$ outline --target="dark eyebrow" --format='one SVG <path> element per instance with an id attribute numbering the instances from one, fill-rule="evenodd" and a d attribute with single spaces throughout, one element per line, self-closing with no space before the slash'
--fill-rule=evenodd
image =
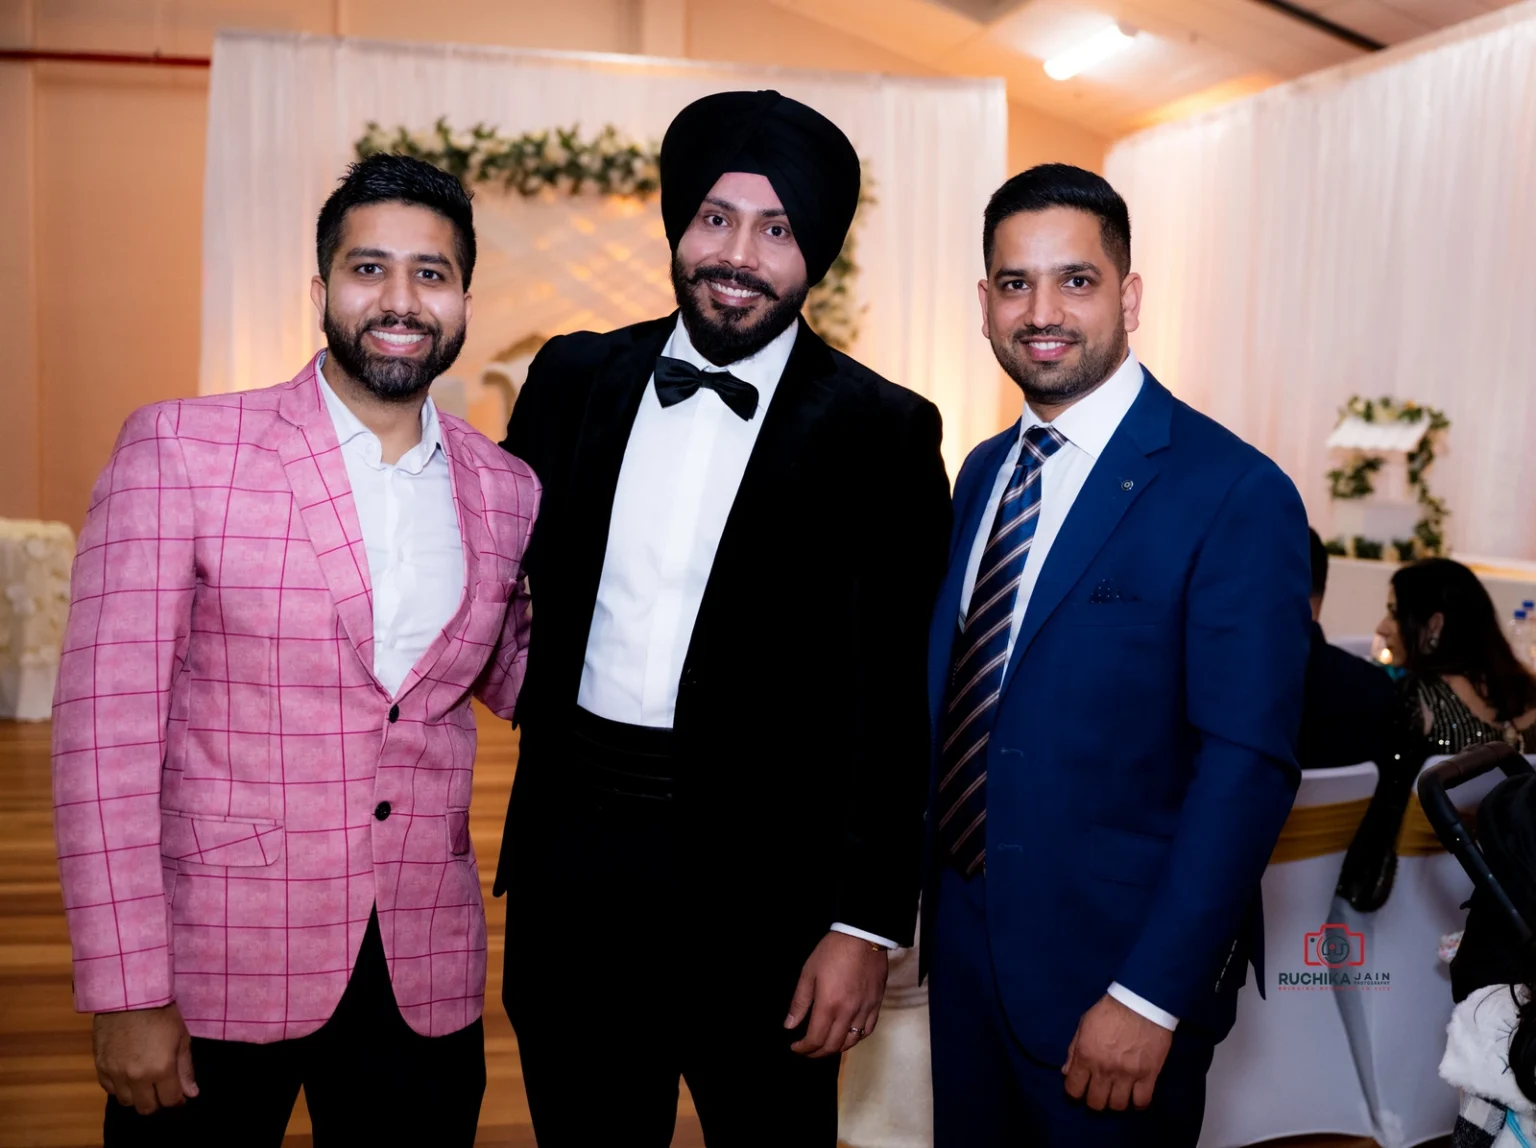
<path id="1" fill-rule="evenodd" d="M 1046 269 L 1046 274 L 1057 276 L 1081 274 L 1086 272 L 1098 275 L 1102 274 L 1098 266 L 1091 262 L 1077 262 L 1057 266 Z M 1023 269 L 1001 268 L 992 274 L 994 279 L 1018 278 L 1028 279 L 1032 273 Z"/>
<path id="2" fill-rule="evenodd" d="M 389 260 L 396 257 L 396 253 L 382 249 L 370 248 L 352 248 L 346 254 L 344 259 L 366 258 L 380 260 Z M 416 253 L 405 257 L 411 262 L 443 266 L 453 269 L 453 262 L 443 255 L 438 253 Z"/>
<path id="3" fill-rule="evenodd" d="M 727 201 L 713 196 L 707 196 L 702 202 L 732 212 L 739 212 L 743 210 L 738 206 Z M 757 213 L 758 218 L 764 219 L 775 218 L 787 218 L 787 212 L 783 207 L 762 210 Z"/>

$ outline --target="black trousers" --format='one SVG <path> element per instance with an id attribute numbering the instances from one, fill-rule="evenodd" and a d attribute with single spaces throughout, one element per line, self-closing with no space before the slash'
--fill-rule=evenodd
<path id="1" fill-rule="evenodd" d="M 428 1038 L 413 1031 L 401 1016 L 392 991 L 375 911 L 369 923 L 354 971 L 334 1014 L 319 1030 L 305 1037 L 263 1044 L 192 1038 L 192 1059 L 199 1095 L 182 1107 L 144 1116 L 108 1097 L 104 1130 L 105 1148 L 209 1148 L 279 1148 L 302 1085 L 312 1120 L 315 1148 L 352 1145 L 473 1146 L 486 1079 L 482 1020 L 447 1036 Z"/>
<path id="2" fill-rule="evenodd" d="M 788 1048 L 802 1033 L 783 1029 L 799 963 L 761 960 L 770 938 L 710 932 L 707 906 L 694 903 L 679 879 L 672 782 L 675 773 L 671 731 L 628 726 L 579 712 L 569 742 L 518 782 L 549 778 L 550 788 L 517 794 L 538 828 L 516 846 L 510 878 L 504 1002 L 517 1033 L 531 1115 L 540 1148 L 668 1148 L 674 1131 L 680 1078 L 687 1081 L 709 1147 L 835 1148 L 838 1058 L 807 1060 Z"/>

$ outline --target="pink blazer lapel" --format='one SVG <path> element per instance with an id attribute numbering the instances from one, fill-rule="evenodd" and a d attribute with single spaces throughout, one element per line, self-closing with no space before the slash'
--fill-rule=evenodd
<path id="1" fill-rule="evenodd" d="M 439 413 L 443 448 L 449 462 L 450 478 L 460 531 L 465 573 L 464 586 L 458 608 L 405 678 L 396 696 L 403 697 L 420 681 L 429 675 L 448 648 L 452 638 L 460 633 L 465 625 L 480 573 L 481 555 L 494 551 L 484 515 L 485 498 L 477 470 L 468 463 L 468 450 L 462 441 L 462 432 Z"/>
<path id="2" fill-rule="evenodd" d="M 319 355 L 299 374 L 279 404 L 279 414 L 295 428 L 278 446 L 278 453 L 343 628 L 369 675 L 373 669 L 373 609 L 367 556 L 350 485 L 333 424 L 317 386 L 316 365 Z"/>

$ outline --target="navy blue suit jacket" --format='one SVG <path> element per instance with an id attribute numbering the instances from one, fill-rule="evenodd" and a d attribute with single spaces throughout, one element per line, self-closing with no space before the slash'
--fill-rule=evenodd
<path id="1" fill-rule="evenodd" d="M 1010 1025 L 1033 1057 L 1061 1064 L 1080 1017 L 1116 981 L 1216 1040 L 1229 1031 L 1250 957 L 1263 980 L 1259 882 L 1300 780 L 1295 755 L 1310 637 L 1308 533 L 1304 508 L 1292 483 L 1267 457 L 1174 397 L 1148 374 L 1140 394 L 1091 471 L 1046 558 L 1016 639 L 987 753 L 986 906 L 992 956 Z M 1017 425 L 974 449 L 957 479 L 949 571 L 938 600 L 930 637 L 930 714 L 936 735 L 967 560 L 998 470 L 1018 432 Z M 939 872 L 930 848 L 924 904 L 926 958 L 943 939 L 931 935 Z"/>

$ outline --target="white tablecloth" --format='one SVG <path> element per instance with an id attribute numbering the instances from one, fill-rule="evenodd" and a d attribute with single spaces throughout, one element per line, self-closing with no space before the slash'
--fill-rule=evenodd
<path id="1" fill-rule="evenodd" d="M 1467 913 L 1462 907 L 1474 885 L 1454 856 L 1444 852 L 1431 855 L 1400 857 L 1394 886 L 1386 903 L 1374 913 L 1359 913 L 1339 899 L 1334 917 L 1363 936 L 1370 967 L 1390 974 L 1390 991 L 1338 994 L 1338 1003 L 1375 1117 L 1374 1139 L 1385 1148 L 1408 1148 L 1451 1133 L 1459 1106 L 1457 1092 L 1437 1076 L 1453 1004 L 1448 966 L 1437 956 L 1441 936 L 1463 928 Z M 1497 770 L 1450 792 L 1457 809 L 1471 811 L 1505 775 Z M 1447 759 L 1435 756 L 1426 762 L 1425 769 Z"/>
<path id="2" fill-rule="evenodd" d="M 875 1031 L 843 1057 L 839 1104 L 839 1142 L 854 1148 L 930 1148 L 933 1143 L 931 1063 L 927 985 L 918 983 L 919 954 L 915 947 L 892 952 L 887 990 Z"/>
<path id="3" fill-rule="evenodd" d="M 68 611 L 71 567 L 76 543 L 72 531 L 61 523 L 26 520 L 0 519 L 0 666 L 0 718 L 35 721 L 49 718 L 61 643 Z"/>
<path id="4" fill-rule="evenodd" d="M 1233 1148 L 1275 1138 L 1315 1133 L 1368 1136 L 1374 1128 L 1350 1041 L 1331 989 L 1295 986 L 1295 973 L 1322 971 L 1307 966 L 1306 937 L 1331 921 L 1330 908 L 1344 855 L 1342 851 L 1270 865 L 1263 876 L 1266 997 L 1261 999 L 1251 976 L 1240 992 L 1236 1025 L 1218 1048 L 1207 1081 L 1206 1113 L 1199 1148 Z M 1374 791 L 1379 770 L 1367 763 L 1344 768 L 1304 772 L 1295 807 L 1326 806 L 1368 799 Z"/>

